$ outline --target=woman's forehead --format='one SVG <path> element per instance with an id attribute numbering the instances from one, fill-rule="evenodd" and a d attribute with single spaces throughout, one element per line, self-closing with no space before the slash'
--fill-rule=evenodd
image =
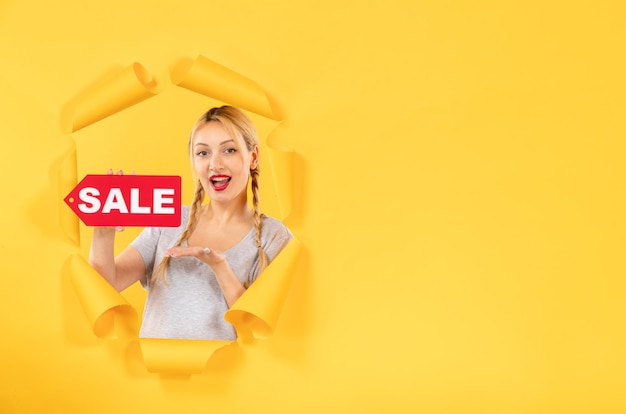
<path id="1" fill-rule="evenodd" d="M 193 138 L 194 142 L 201 141 L 211 141 L 211 143 L 218 142 L 235 139 L 224 125 L 218 122 L 209 122 L 197 128 L 194 134 Z"/>

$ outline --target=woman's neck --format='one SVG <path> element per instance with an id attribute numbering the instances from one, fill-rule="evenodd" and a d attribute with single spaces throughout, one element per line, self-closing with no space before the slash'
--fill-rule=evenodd
<path id="1" fill-rule="evenodd" d="M 225 204 L 213 201 L 211 201 L 207 204 L 203 206 L 203 212 L 207 217 L 209 219 L 216 222 L 225 223 L 236 221 L 247 221 L 251 219 L 253 215 L 252 209 L 244 199 L 243 202 L 231 203 Z"/>

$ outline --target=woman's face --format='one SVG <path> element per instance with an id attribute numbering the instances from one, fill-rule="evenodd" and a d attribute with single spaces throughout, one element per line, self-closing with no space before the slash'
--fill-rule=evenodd
<path id="1" fill-rule="evenodd" d="M 220 122 L 209 122 L 198 129 L 193 137 L 192 146 L 192 154 L 194 166 L 204 190 L 213 202 L 226 202 L 241 198 L 245 200 L 247 196 L 247 185 L 251 169 L 256 167 L 258 160 L 258 147 L 254 147 L 253 151 L 249 151 L 242 138 L 231 138 Z"/>

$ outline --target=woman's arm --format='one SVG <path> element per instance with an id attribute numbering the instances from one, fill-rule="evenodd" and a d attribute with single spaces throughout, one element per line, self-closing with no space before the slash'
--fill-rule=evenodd
<path id="1" fill-rule="evenodd" d="M 119 292 L 120 292 L 145 276 L 146 271 L 144 261 L 136 248 L 129 246 L 116 257 L 114 255 L 115 227 L 95 227 L 89 257 L 89 264 L 106 280 Z"/>

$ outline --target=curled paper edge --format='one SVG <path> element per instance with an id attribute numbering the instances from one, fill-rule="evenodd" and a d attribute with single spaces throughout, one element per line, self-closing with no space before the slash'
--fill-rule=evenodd
<path id="1" fill-rule="evenodd" d="M 257 279 L 226 313 L 224 319 L 235 327 L 238 336 L 246 342 L 253 338 L 266 338 L 272 335 L 278 322 L 285 299 L 288 293 L 302 247 L 300 241 L 294 237 L 289 243 L 270 264 Z"/>
<path id="2" fill-rule="evenodd" d="M 220 340 L 191 340 L 156 338 L 140 338 L 138 341 L 140 346 L 142 357 L 145 365 L 149 372 L 156 373 L 179 374 L 198 374 L 204 371 L 209 360 L 216 351 L 234 343 L 234 341 Z"/>
<path id="3" fill-rule="evenodd" d="M 69 101 L 62 110 L 61 121 L 62 130 L 66 133 L 72 133 L 136 104 L 157 94 L 159 90 L 157 82 L 140 63 L 133 64 L 118 71 L 104 80 L 88 88 Z"/>
<path id="4" fill-rule="evenodd" d="M 96 336 L 102 338 L 120 338 L 132 336 L 136 336 L 138 323 L 137 312 L 109 283 L 77 253 L 70 257 L 68 269 L 70 278 L 77 297 Z"/>
<path id="5" fill-rule="evenodd" d="M 278 120 L 265 91 L 254 81 L 201 55 L 194 60 L 184 59 L 171 67 L 170 72 L 170 78 L 173 84 L 190 90 L 206 96 L 211 97 L 274 120 Z"/>
<path id="6" fill-rule="evenodd" d="M 278 219 L 285 220 L 291 214 L 293 206 L 293 165 L 294 155 L 293 151 L 275 149 L 267 145 L 268 154 L 268 158 L 270 166 L 269 170 L 275 189 L 278 203 L 278 207 L 280 214 Z"/>

